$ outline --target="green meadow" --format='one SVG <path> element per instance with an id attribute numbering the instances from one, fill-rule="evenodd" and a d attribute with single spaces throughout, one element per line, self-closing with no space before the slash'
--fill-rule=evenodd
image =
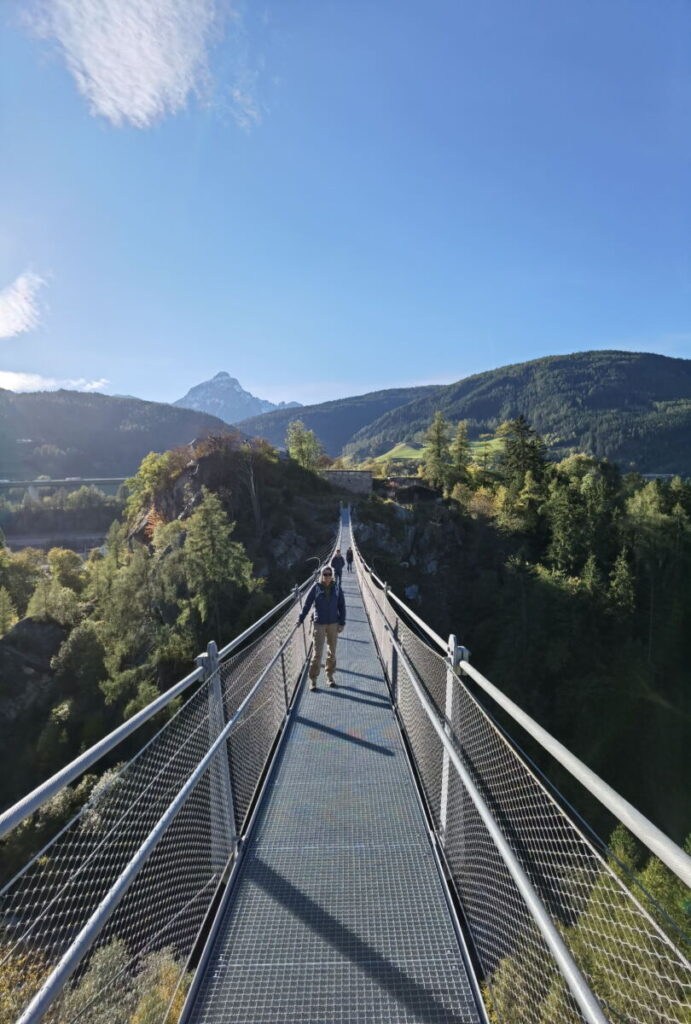
<path id="1" fill-rule="evenodd" d="M 422 462 L 426 451 L 426 446 L 418 443 L 401 442 L 385 453 L 377 457 L 373 461 L 381 463 L 400 461 L 411 461 Z M 498 438 L 493 436 L 487 438 L 469 442 L 474 462 L 480 462 L 484 458 L 496 453 L 500 450 L 503 442 Z"/>

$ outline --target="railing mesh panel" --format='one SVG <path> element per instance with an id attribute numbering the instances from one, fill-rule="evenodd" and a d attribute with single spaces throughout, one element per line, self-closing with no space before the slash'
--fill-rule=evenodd
<path id="1" fill-rule="evenodd" d="M 95 1022 L 153 1024 L 167 1018 L 176 1021 L 185 990 L 184 968 L 233 849 L 233 838 L 244 822 L 263 769 L 304 666 L 307 636 L 302 628 L 295 633 L 238 720 L 229 737 L 204 772 L 60 996 L 43 1019 L 54 1024 Z M 83 810 L 0 894 L 0 1023 L 16 1021 L 142 845 L 264 671 L 295 624 L 297 605 L 293 605 L 260 639 L 220 664 L 217 676 L 205 681 L 140 753 L 122 769 L 104 773 Z M 236 821 L 230 820 L 229 782 L 234 798 Z"/>
<path id="2" fill-rule="evenodd" d="M 405 623 L 357 557 L 365 604 L 385 666 L 394 665 L 395 678 L 390 679 L 428 804 L 440 839 L 498 1021 L 514 1024 L 569 1024 L 583 1019 L 522 897 L 431 723 L 403 666 L 392 660 L 392 636 L 383 628 L 386 619 L 396 635 L 411 666 L 430 698 L 469 774 L 610 1021 L 629 1024 L 688 1024 L 691 1019 L 691 966 L 653 919 L 654 907 L 643 892 L 635 897 L 619 875 L 589 842 L 478 703 L 459 676 L 453 676 L 451 714 L 446 718 L 448 662 Z"/>
<path id="3" fill-rule="evenodd" d="M 398 672 L 398 710 L 412 750 L 429 809 L 434 819 L 435 827 L 440 828 L 440 813 L 443 766 L 443 747 L 427 715 L 421 712 L 419 699 L 405 671 L 399 665 Z"/>
<path id="4" fill-rule="evenodd" d="M 303 630 L 298 628 L 293 634 L 280 656 L 268 670 L 264 683 L 253 696 L 229 738 L 228 746 L 236 821 L 239 831 L 245 821 L 255 792 L 290 700 L 298 683 L 305 660 Z M 254 656 L 255 670 L 265 671 L 295 624 L 295 611 L 280 622 L 261 642 L 265 650 L 261 657 Z M 242 689 L 246 691 L 241 698 L 232 686 L 225 689 L 226 700 L 234 710 L 252 687 L 243 683 Z"/>

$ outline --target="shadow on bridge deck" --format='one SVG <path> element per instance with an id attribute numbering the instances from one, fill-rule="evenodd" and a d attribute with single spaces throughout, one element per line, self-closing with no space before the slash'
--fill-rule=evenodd
<path id="1" fill-rule="evenodd" d="M 364 611 L 355 575 L 343 576 L 349 622 L 338 643 L 337 689 L 325 689 L 323 674 L 317 692 L 302 689 L 270 779 L 236 884 L 223 910 L 187 1021 L 221 1024 L 290 1022 L 354 1024 L 367 1021 L 467 1024 L 486 1019 L 477 1006 L 456 935 L 403 744 Z"/>

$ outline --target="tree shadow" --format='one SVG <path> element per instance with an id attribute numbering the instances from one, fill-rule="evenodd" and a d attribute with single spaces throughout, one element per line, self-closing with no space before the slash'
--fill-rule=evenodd
<path id="1" fill-rule="evenodd" d="M 385 710 L 391 708 L 391 703 L 376 699 L 367 699 L 364 697 L 355 696 L 353 692 L 344 692 L 351 691 L 355 688 L 345 687 L 338 685 L 337 688 L 330 688 L 328 691 L 329 695 L 338 698 Z M 362 693 L 367 691 L 358 691 Z"/>
<path id="2" fill-rule="evenodd" d="M 257 856 L 248 875 L 274 900 L 283 905 L 293 917 L 300 919 L 304 925 L 322 938 L 362 972 L 368 974 L 377 985 L 388 990 L 395 1000 L 404 1005 L 420 1021 L 436 1024 L 441 1020 L 453 1024 L 469 1024 L 481 1021 L 476 1009 L 471 1019 L 466 1013 L 461 1016 L 439 1000 L 424 984 L 412 978 L 373 947 L 344 925 L 326 910 Z M 459 971 L 462 970 L 459 956 Z"/>
<path id="3" fill-rule="evenodd" d="M 394 752 L 386 747 L 373 743 L 338 729 L 326 725 L 304 717 L 298 714 L 293 721 L 300 723 L 319 731 L 343 740 L 350 742 L 386 756 L 390 757 L 394 756 Z"/>

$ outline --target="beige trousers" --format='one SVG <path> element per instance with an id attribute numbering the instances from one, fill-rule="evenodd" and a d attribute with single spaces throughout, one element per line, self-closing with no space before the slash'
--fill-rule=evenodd
<path id="1" fill-rule="evenodd" d="M 336 667 L 336 649 L 338 634 L 338 623 L 326 625 L 314 624 L 314 644 L 312 660 L 310 665 L 309 676 L 311 680 L 316 681 L 319 675 L 321 667 L 321 662 L 325 640 L 327 644 L 326 675 L 328 680 L 332 680 Z"/>

